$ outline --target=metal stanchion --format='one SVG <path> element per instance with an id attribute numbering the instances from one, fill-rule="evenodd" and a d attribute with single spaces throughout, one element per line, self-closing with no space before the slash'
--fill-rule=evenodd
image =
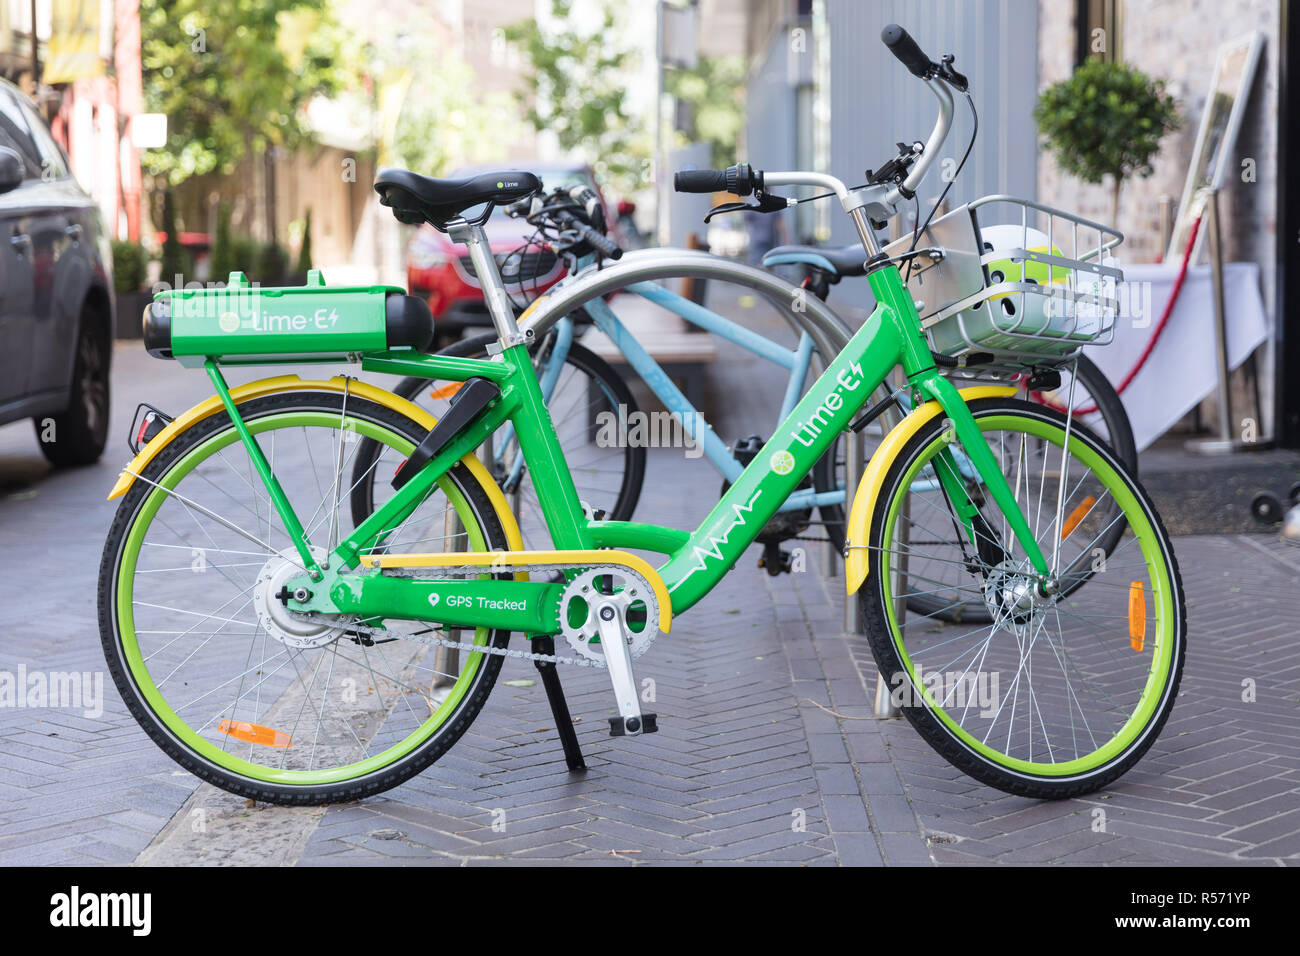
<path id="1" fill-rule="evenodd" d="M 1159 253 L 1161 257 L 1166 256 L 1172 234 L 1173 212 L 1175 200 L 1173 196 L 1164 194 L 1159 197 L 1159 211 L 1158 215 L 1159 221 L 1159 234 L 1160 238 Z"/>
<path id="2" fill-rule="evenodd" d="M 886 675 L 878 673 L 874 704 L 874 715 L 878 718 L 892 718 L 900 716 L 892 698 L 890 685 Z M 906 553 L 902 553 L 890 562 L 895 575 L 894 594 L 900 594 L 905 591 L 908 566 Z M 902 421 L 903 416 L 896 404 L 881 415 L 882 434 L 886 434 Z M 909 529 L 910 502 L 905 502 L 901 523 L 895 525 L 902 528 L 903 541 L 907 540 Z M 904 625 L 906 613 L 906 599 L 899 599 L 895 607 L 895 613 L 899 628 Z M 903 384 L 905 380 L 899 369 L 894 377 L 895 386 Z M 871 559 L 879 561 L 880 556 L 875 554 Z"/>
<path id="3" fill-rule="evenodd" d="M 853 431 L 845 431 L 845 452 L 846 456 L 845 477 L 845 502 L 844 507 L 846 527 L 847 529 L 848 510 L 864 471 L 864 457 L 861 434 Z M 846 593 L 845 598 L 843 627 L 846 634 L 856 635 L 861 633 L 859 595 L 855 593 Z"/>
<path id="4" fill-rule="evenodd" d="M 1243 451 L 1264 450 L 1272 447 L 1272 441 L 1263 439 L 1247 442 L 1235 437 L 1231 401 L 1230 376 L 1230 362 L 1227 337 L 1221 232 L 1217 189 L 1210 189 L 1207 196 L 1205 213 L 1208 224 L 1213 298 L 1216 326 L 1216 351 L 1218 374 L 1218 437 L 1211 439 L 1193 439 L 1184 443 L 1188 451 L 1205 455 L 1217 455 Z"/>
<path id="5" fill-rule="evenodd" d="M 460 650 L 439 645 L 435 650 L 433 689 L 454 685 L 458 678 Z M 446 551 L 460 551 L 465 549 L 467 536 L 463 534 L 463 528 L 458 515 L 449 500 L 444 516 L 444 547 Z M 446 637 L 451 640 L 459 640 L 459 632 L 448 630 Z"/>

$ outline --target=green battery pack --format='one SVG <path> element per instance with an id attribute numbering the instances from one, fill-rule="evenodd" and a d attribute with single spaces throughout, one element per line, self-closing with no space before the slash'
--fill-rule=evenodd
<path id="1" fill-rule="evenodd" d="M 392 286 L 326 286 L 320 272 L 312 269 L 303 287 L 262 287 L 249 282 L 242 273 L 232 273 L 225 288 L 175 290 L 157 294 L 142 316 L 145 349 L 156 358 L 172 358 L 189 367 L 202 366 L 207 358 L 228 365 L 342 362 L 359 361 L 363 355 L 398 349 L 426 350 L 433 340 L 434 321 L 426 302 Z"/>

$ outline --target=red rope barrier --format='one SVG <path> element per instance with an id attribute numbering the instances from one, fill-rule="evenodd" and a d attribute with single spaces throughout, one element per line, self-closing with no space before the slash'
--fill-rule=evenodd
<path id="1" fill-rule="evenodd" d="M 1169 299 L 1151 337 L 1134 366 L 1116 388 L 1117 394 L 1122 394 L 1131 383 L 1148 359 L 1168 322 L 1184 282 L 1201 222 L 1200 216 L 1192 224 L 1184 251 L 1180 268 Z M 1056 403 L 1047 401 L 1041 393 L 1034 393 L 1035 400 L 1061 411 L 1064 407 Z M 1086 415 L 1095 411 L 1098 407 L 1094 404 L 1085 408 L 1075 409 L 1074 415 Z"/>

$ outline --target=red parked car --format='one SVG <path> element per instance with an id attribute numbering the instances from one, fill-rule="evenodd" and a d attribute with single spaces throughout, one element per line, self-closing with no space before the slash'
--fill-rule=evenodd
<path id="1" fill-rule="evenodd" d="M 467 327 L 490 327 L 491 322 L 468 250 L 427 224 L 418 229 L 406 251 L 407 281 L 411 294 L 426 297 L 436 322 L 438 348 L 460 338 Z M 509 217 L 498 207 L 486 223 L 486 233 L 503 278 L 519 307 L 559 281 L 566 272 L 554 252 L 538 245 L 520 250 L 535 228 L 522 220 Z M 590 168 L 584 165 L 539 165 L 522 162 L 518 167 L 538 174 L 547 190 L 566 185 L 586 185 L 596 190 L 605 209 L 609 233 L 618 242 L 619 230 L 616 212 L 605 200 Z M 465 167 L 449 175 L 456 178 L 503 167 Z"/>

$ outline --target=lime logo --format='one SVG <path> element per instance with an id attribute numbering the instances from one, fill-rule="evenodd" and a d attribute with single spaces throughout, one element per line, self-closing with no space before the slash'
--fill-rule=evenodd
<path id="1" fill-rule="evenodd" d="M 501 180 L 497 184 L 497 188 L 500 189 L 504 188 L 504 184 Z"/>
<path id="2" fill-rule="evenodd" d="M 222 331 L 228 333 L 232 333 L 238 331 L 240 324 L 239 318 L 235 313 L 229 312 L 225 312 L 219 318 L 219 326 Z"/>
<path id="3" fill-rule="evenodd" d="M 795 464 L 795 460 L 793 456 L 790 452 L 782 450 L 776 452 L 771 456 L 770 463 L 772 471 L 779 475 L 788 475 L 794 468 Z"/>
<path id="4" fill-rule="evenodd" d="M 439 604 L 440 600 L 440 595 L 437 593 L 433 593 L 429 595 L 428 600 L 431 606 L 435 607 Z"/>

